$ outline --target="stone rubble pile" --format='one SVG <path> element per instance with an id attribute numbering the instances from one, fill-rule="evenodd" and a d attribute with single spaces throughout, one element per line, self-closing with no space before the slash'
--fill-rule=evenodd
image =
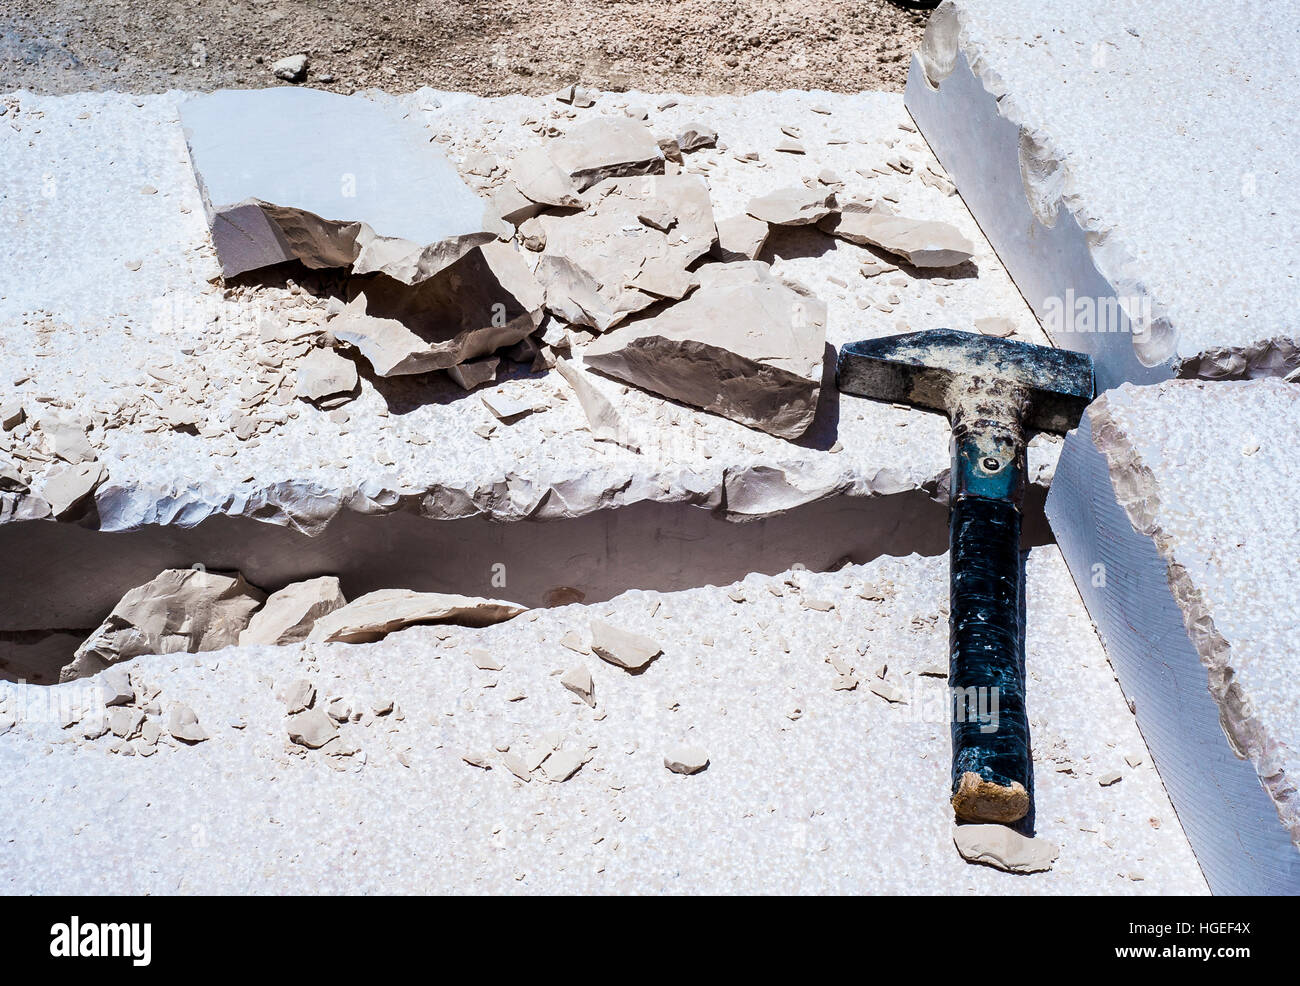
<path id="1" fill-rule="evenodd" d="M 310 90 L 279 89 L 268 93 L 220 93 L 191 100 L 182 110 L 187 138 L 223 271 L 228 279 L 293 259 L 312 269 L 344 270 L 342 294 L 326 303 L 323 324 L 312 319 L 314 349 L 299 359 L 293 394 L 329 412 L 355 396 L 355 365 L 380 378 L 445 370 L 466 391 L 495 381 L 501 356 L 549 370 L 562 355 L 574 360 L 565 375 L 583 400 L 594 432 L 609 434 L 605 410 L 582 383 L 584 365 L 639 387 L 792 440 L 806 431 L 818 401 L 825 346 L 825 305 L 799 285 L 782 283 L 758 258 L 772 227 L 805 225 L 880 251 L 918 269 L 956 267 L 969 260 L 975 248 L 948 223 L 897 216 L 888 198 L 845 192 L 846 183 L 830 172 L 754 197 L 743 214 L 716 221 L 705 170 L 688 166 L 691 153 L 725 147 L 714 129 L 696 122 L 671 135 L 655 135 L 644 111 L 593 112 L 567 128 L 538 122 L 544 143 L 524 149 L 505 165 L 484 151 L 468 154 L 460 167 L 485 193 L 481 200 L 416 125 L 367 102 Z M 293 142 L 328 148 L 303 165 L 285 169 L 277 152 Z M 590 110 L 596 100 L 572 86 L 555 97 L 564 106 Z M 347 169 L 360 153 L 385 159 L 376 174 L 356 175 Z M 913 165 L 899 156 L 873 172 L 911 174 Z M 865 255 L 864 275 L 900 269 Z M 800 135 L 799 127 L 782 125 L 775 151 Z M 759 152 L 745 151 L 740 159 L 761 163 Z M 729 271 L 725 263 L 744 260 L 749 266 Z M 525 411 L 496 415 L 505 422 Z"/>

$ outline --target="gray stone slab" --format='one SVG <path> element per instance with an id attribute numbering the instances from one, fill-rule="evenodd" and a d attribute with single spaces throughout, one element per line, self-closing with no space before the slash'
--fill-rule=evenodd
<path id="1" fill-rule="evenodd" d="M 293 258 L 313 267 L 357 265 L 357 270 L 384 270 L 404 281 L 424 280 L 478 245 L 495 239 L 495 216 L 463 181 L 420 123 L 384 101 L 305 88 L 277 87 L 268 89 L 225 90 L 189 98 L 180 105 L 181 120 L 224 274 L 228 277 Z"/>
<path id="2" fill-rule="evenodd" d="M 161 689 L 142 736 L 176 704 L 188 706 L 210 738 L 192 747 L 160 738 L 147 758 L 136 739 L 132 756 L 109 753 L 117 736 L 85 740 L 81 722 L 64 729 L 58 710 L 94 685 L 94 679 L 49 688 L 0 682 L 0 714 L 16 721 L 0 738 L 0 772 L 6 778 L 0 889 L 3 893 L 378 893 L 382 892 L 621 893 L 1202 894 L 1204 883 L 1057 550 L 1045 547 L 1028 555 L 1028 698 L 1034 732 L 1037 835 L 1061 848 L 1051 871 L 1019 876 L 963 862 L 951 838 L 947 683 L 925 671 L 946 658 L 946 558 L 911 555 L 820 574 L 796 571 L 669 594 L 632 591 L 599 605 L 571 605 L 530 613 L 490 628 L 422 627 L 399 632 L 376 644 L 301 644 L 138 659 L 130 667 L 138 686 Z M 561 644 L 589 647 L 595 620 L 652 638 L 663 652 L 637 675 Z M 283 693 L 303 677 L 315 684 L 315 708 L 336 712 L 318 750 L 292 745 Z M 682 743 L 707 750 L 708 769 L 687 777 L 664 768 L 665 757 Z M 592 674 L 594 707 L 566 687 L 561 678 L 581 662 Z M 907 701 L 888 703 L 868 687 L 885 662 Z M 1123 782 L 1102 788 L 1097 777 L 1122 770 Z M 839 687 L 843 667 L 858 687 Z"/>
<path id="3" fill-rule="evenodd" d="M 1300 637 L 1300 582 L 1293 559 L 1300 555 L 1300 525 L 1293 495 L 1300 477 L 1300 387 L 1274 379 L 1245 382 L 1172 381 L 1151 387 L 1123 386 L 1097 400 L 1067 440 L 1047 503 L 1049 519 L 1207 878 L 1217 894 L 1295 894 L 1300 891 L 1300 663 L 1294 642 Z"/>
<path id="4" fill-rule="evenodd" d="M 1300 364 L 1294 285 L 1286 263 L 1300 222 L 1299 134 L 1281 122 L 1294 117 L 1294 87 L 1300 65 L 1290 21 L 1248 0 L 1195 4 L 1164 0 L 1135 4 L 1076 4 L 1036 0 L 948 0 L 933 13 L 921 51 L 913 59 L 906 92 L 907 107 L 1055 344 L 1093 354 L 1102 390 L 1126 380 L 1148 383 L 1178 375 L 1214 378 L 1283 375 Z"/>

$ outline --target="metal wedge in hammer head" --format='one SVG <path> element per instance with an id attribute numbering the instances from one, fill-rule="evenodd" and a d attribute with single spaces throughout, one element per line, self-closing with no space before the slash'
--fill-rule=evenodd
<path id="1" fill-rule="evenodd" d="M 1030 430 L 1063 432 L 1075 426 L 1094 393 L 1093 361 L 1084 354 L 948 329 L 936 329 L 862 341 L 843 346 L 838 358 L 838 386 L 842 392 L 946 412 L 953 427 L 950 526 L 950 687 L 952 695 L 952 803 L 958 818 L 971 821 L 1011 823 L 1025 816 L 1030 808 L 1030 756 L 1020 604 L 1020 510 L 1025 486 L 1025 433 Z"/>

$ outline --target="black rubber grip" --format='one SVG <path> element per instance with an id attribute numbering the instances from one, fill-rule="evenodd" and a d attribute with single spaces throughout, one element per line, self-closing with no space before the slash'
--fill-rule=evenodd
<path id="1" fill-rule="evenodd" d="M 964 774 L 971 771 L 988 781 L 1008 788 L 1014 781 L 1029 790 L 1031 765 L 1026 707 L 1020 605 L 1021 563 L 1019 510 L 1008 500 L 966 496 L 953 503 L 950 520 L 950 685 L 952 696 L 953 792 Z"/>

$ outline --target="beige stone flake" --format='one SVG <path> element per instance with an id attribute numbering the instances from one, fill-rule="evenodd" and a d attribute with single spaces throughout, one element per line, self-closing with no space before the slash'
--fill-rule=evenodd
<path id="1" fill-rule="evenodd" d="M 59 672 L 61 681 L 87 676 L 122 660 L 141 655 L 209 651 L 236 644 L 252 614 L 264 600 L 263 594 L 244 581 L 242 576 L 188 569 L 169 569 L 144 585 L 128 591 L 103 623 L 77 650 L 72 661 Z"/>
<path id="2" fill-rule="evenodd" d="M 804 433 L 814 418 L 824 370 L 826 307 L 822 301 L 799 293 L 772 276 L 764 263 L 742 262 L 701 267 L 701 287 L 686 299 L 654 317 L 608 333 L 582 350 L 585 364 L 649 391 L 716 413 L 780 437 L 795 438 Z"/>
<path id="3" fill-rule="evenodd" d="M 317 619 L 343 606 L 346 601 L 340 589 L 338 577 L 323 576 L 289 585 L 271 594 L 262 609 L 255 613 L 247 628 L 240 633 L 239 644 L 243 646 L 262 644 L 283 645 L 304 641 Z"/>
<path id="4" fill-rule="evenodd" d="M 600 620 L 591 620 L 592 648 L 597 655 L 607 662 L 623 669 L 633 671 L 641 670 L 662 652 L 662 648 L 649 637 L 613 626 Z"/>
<path id="5" fill-rule="evenodd" d="M 307 639 L 316 641 L 360 643 L 378 640 L 390 633 L 411 625 L 435 623 L 450 623 L 467 626 L 481 627 L 503 622 L 523 612 L 526 608 L 507 601 L 432 592 L 425 593 L 404 589 L 383 589 L 366 594 L 318 620 Z"/>

